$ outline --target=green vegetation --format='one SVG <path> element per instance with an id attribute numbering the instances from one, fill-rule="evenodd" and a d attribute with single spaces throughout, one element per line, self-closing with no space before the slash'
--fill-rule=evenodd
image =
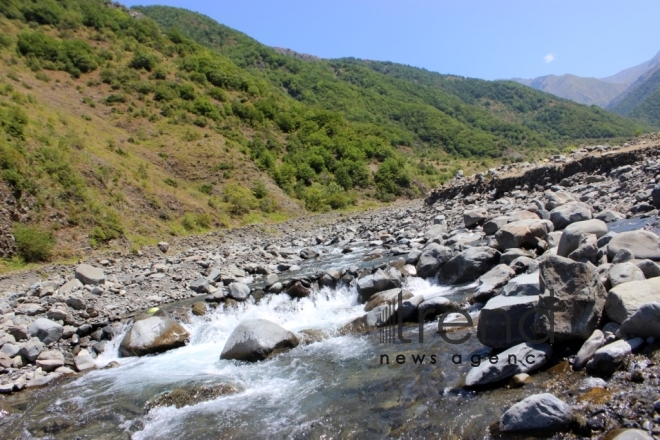
<path id="1" fill-rule="evenodd" d="M 644 79 L 634 86 L 622 96 L 612 103 L 611 110 L 619 114 L 640 120 L 656 127 L 660 127 L 660 68 L 645 75 Z"/>
<path id="2" fill-rule="evenodd" d="M 55 237 L 49 232 L 43 230 L 36 226 L 32 226 L 16 224 L 12 232 L 15 238 L 18 254 L 26 263 L 37 262 L 41 262 L 49 260 L 54 246 L 56 242 Z"/>

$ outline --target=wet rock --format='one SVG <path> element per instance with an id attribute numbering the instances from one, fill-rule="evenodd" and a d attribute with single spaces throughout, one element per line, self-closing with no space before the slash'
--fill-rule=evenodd
<path id="1" fill-rule="evenodd" d="M 305 248 L 300 251 L 299 256 L 304 259 L 313 259 L 318 257 L 320 255 L 314 249 L 310 248 Z"/>
<path id="2" fill-rule="evenodd" d="M 105 275 L 102 269 L 94 267 L 90 265 L 86 264 L 81 264 L 75 268 L 75 278 L 82 282 L 83 284 L 88 285 L 97 285 L 105 283 Z"/>
<path id="3" fill-rule="evenodd" d="M 29 363 L 34 363 L 37 359 L 39 355 L 44 349 L 44 345 L 38 338 L 34 337 L 26 342 L 21 348 L 19 352 L 22 357 Z"/>
<path id="4" fill-rule="evenodd" d="M 389 268 L 387 271 L 379 269 L 374 273 L 358 279 L 356 286 L 360 301 L 363 303 L 367 302 L 374 294 L 384 291 L 401 287 L 401 282 L 400 273 L 394 268 Z"/>
<path id="5" fill-rule="evenodd" d="M 261 319 L 252 319 L 242 321 L 231 334 L 224 348 L 220 357 L 222 359 L 230 359 L 241 360 L 252 362 L 263 360 L 276 353 L 296 347 L 299 342 L 295 335 L 277 324 L 267 320 Z"/>
<path id="6" fill-rule="evenodd" d="M 228 287 L 229 292 L 228 293 L 228 297 L 232 298 L 238 301 L 246 301 L 250 294 L 250 287 L 244 283 L 236 282 L 232 282 Z"/>
<path id="7" fill-rule="evenodd" d="M 364 311 L 368 312 L 377 307 L 388 303 L 395 304 L 398 300 L 398 296 L 401 291 L 402 295 L 402 301 L 407 300 L 413 296 L 412 292 L 398 288 L 397 288 L 374 294 L 364 306 Z"/>
<path id="8" fill-rule="evenodd" d="M 565 228 L 573 223 L 589 220 L 592 218 L 591 208 L 587 204 L 580 202 L 569 202 L 550 211 L 550 220 L 553 224 L 555 229 L 560 230 Z"/>
<path id="9" fill-rule="evenodd" d="M 81 349 L 74 359 L 74 364 L 76 371 L 80 372 L 96 368 L 95 361 L 86 349 Z"/>
<path id="10" fill-rule="evenodd" d="M 293 298 L 302 298 L 307 297 L 312 294 L 310 289 L 303 285 L 301 281 L 295 281 L 286 291 L 286 293 Z"/>
<path id="11" fill-rule="evenodd" d="M 558 247 L 557 255 L 564 257 L 568 257 L 570 253 L 576 250 L 580 245 L 581 238 L 583 234 L 594 234 L 597 238 L 601 238 L 608 233 L 607 225 L 601 220 L 594 219 L 573 223 L 566 227 L 561 236 Z"/>
<path id="12" fill-rule="evenodd" d="M 482 275 L 499 262 L 500 254 L 497 250 L 489 247 L 472 247 L 461 252 L 446 263 L 441 269 L 441 274 L 443 279 L 450 284 L 457 284 L 476 280 Z"/>
<path id="13" fill-rule="evenodd" d="M 48 344 L 59 341 L 63 333 L 63 326 L 46 318 L 39 318 L 28 326 L 28 331 L 30 336 L 39 338 L 44 344 Z"/>
<path id="14" fill-rule="evenodd" d="M 280 282 L 276 282 L 268 288 L 268 292 L 272 293 L 277 294 L 281 293 L 284 289 L 284 287 L 282 283 Z"/>
<path id="15" fill-rule="evenodd" d="M 593 358 L 586 365 L 588 373 L 603 377 L 610 377 L 616 370 L 622 366 L 624 358 L 637 349 L 645 342 L 640 337 L 628 340 L 618 340 L 612 343 L 599 348 L 594 354 Z"/>
<path id="16" fill-rule="evenodd" d="M 510 223 L 498 230 L 495 236 L 498 246 L 502 250 L 506 250 L 512 248 L 525 248 L 534 249 L 539 246 L 539 242 L 545 240 L 548 234 L 553 231 L 553 225 L 547 220 L 522 220 L 516 222 Z"/>
<path id="17" fill-rule="evenodd" d="M 509 280 L 515 276 L 515 271 L 505 264 L 499 264 L 480 277 L 478 281 L 479 283 L 474 295 L 474 300 L 478 302 L 484 302 L 491 298 L 496 294 L 498 289 L 508 283 Z"/>
<path id="18" fill-rule="evenodd" d="M 488 217 L 488 211 L 482 208 L 470 210 L 463 212 L 463 218 L 465 227 L 469 229 L 475 227 L 484 223 Z"/>
<path id="19" fill-rule="evenodd" d="M 540 265 L 540 290 L 544 293 L 540 296 L 535 321 L 535 331 L 540 335 L 554 335 L 554 340 L 587 339 L 595 330 L 601 316 L 607 294 L 603 286 L 596 275 L 587 264 L 576 262 L 566 258 L 552 255 L 543 260 Z"/>
<path id="20" fill-rule="evenodd" d="M 467 387 L 480 386 L 500 381 L 521 373 L 528 373 L 542 367 L 547 363 L 548 359 L 552 353 L 552 347 L 548 344 L 542 344 L 534 345 L 527 343 L 522 343 L 498 354 L 496 360 L 493 356 L 493 364 L 490 359 L 485 359 L 476 367 L 471 368 L 466 377 L 465 382 Z"/>
<path id="21" fill-rule="evenodd" d="M 623 337 L 640 337 L 645 338 L 652 337 L 660 340 L 660 302 L 645 304 L 638 308 L 634 314 L 620 324 L 619 335 Z"/>
<path id="22" fill-rule="evenodd" d="M 434 243 L 432 243 L 426 247 L 420 255 L 416 265 L 418 276 L 425 278 L 434 277 L 442 265 L 449 261 L 453 257 L 453 252 L 447 247 Z"/>
<path id="23" fill-rule="evenodd" d="M 207 313 L 207 308 L 205 302 L 194 302 L 192 306 L 192 311 L 193 315 L 198 316 L 203 316 Z"/>
<path id="24" fill-rule="evenodd" d="M 265 279 L 264 284 L 267 289 L 279 281 L 279 278 L 277 274 L 269 274 Z"/>
<path id="25" fill-rule="evenodd" d="M 149 412 L 152 408 L 172 406 L 178 408 L 182 408 L 186 406 L 190 406 L 207 401 L 214 400 L 221 396 L 235 394 L 239 391 L 235 386 L 228 384 L 220 384 L 216 385 L 199 385 L 190 387 L 178 388 L 172 391 L 161 394 L 148 402 L 145 406 L 145 412 Z"/>
<path id="26" fill-rule="evenodd" d="M 610 282 L 613 287 L 633 281 L 640 281 L 645 280 L 643 272 L 636 265 L 631 262 L 623 262 L 625 263 L 614 264 L 609 270 L 608 275 Z"/>
<path id="27" fill-rule="evenodd" d="M 182 346 L 183 346 L 189 335 L 185 328 L 171 318 L 160 316 L 153 316 L 146 319 L 135 322 L 122 341 L 119 348 L 120 355 L 124 357 L 135 356 L 141 356 L 149 354 L 158 353 Z"/>
<path id="28" fill-rule="evenodd" d="M 38 388 L 45 386 L 55 380 L 61 377 L 61 375 L 56 373 L 49 373 L 51 374 L 40 376 L 36 376 L 30 380 L 26 383 L 25 388 L 29 389 Z"/>
<path id="29" fill-rule="evenodd" d="M 643 305 L 649 303 L 660 302 L 660 278 L 654 278 L 642 281 L 634 281 L 618 285 L 610 290 L 608 294 L 605 309 L 608 318 L 613 321 L 620 324 L 633 315 Z"/>
<path id="30" fill-rule="evenodd" d="M 488 301 L 482 309 L 478 324 L 477 337 L 482 344 L 493 348 L 508 348 L 524 342 L 533 342 L 535 338 L 533 326 L 534 322 L 535 310 L 538 300 L 536 296 L 515 296 L 511 297 L 497 296 Z"/>
<path id="31" fill-rule="evenodd" d="M 593 333 L 584 343 L 578 352 L 574 361 L 573 367 L 576 371 L 584 368 L 589 360 L 591 359 L 597 350 L 605 344 L 605 336 L 602 331 L 597 329 Z"/>
<path id="32" fill-rule="evenodd" d="M 423 316 L 428 320 L 432 319 L 448 311 L 455 310 L 458 308 L 452 301 L 445 297 L 437 295 L 429 298 L 425 298 L 417 307 L 419 316 Z"/>
<path id="33" fill-rule="evenodd" d="M 515 404 L 508 409 L 500 418 L 500 429 L 504 432 L 541 430 L 546 433 L 568 430 L 573 420 L 573 412 L 571 407 L 551 394 L 547 393 L 543 393 L 530 396 Z"/>
<path id="34" fill-rule="evenodd" d="M 630 250 L 636 259 L 648 259 L 654 261 L 660 261 L 660 238 L 655 234 L 651 232 L 643 230 L 630 231 L 619 233 L 611 239 L 608 245 L 608 258 L 612 259 L 620 250 L 625 248 Z"/>
<path id="35" fill-rule="evenodd" d="M 60 367 L 64 366 L 64 357 L 62 353 L 56 350 L 48 350 L 40 353 L 36 361 L 36 365 L 44 370 L 48 372 L 53 371 Z"/>

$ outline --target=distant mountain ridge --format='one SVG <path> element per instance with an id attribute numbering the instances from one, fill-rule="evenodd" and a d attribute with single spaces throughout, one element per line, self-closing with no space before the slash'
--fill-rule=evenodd
<path id="1" fill-rule="evenodd" d="M 514 81 L 548 93 L 580 103 L 588 105 L 597 105 L 603 108 L 612 109 L 625 99 L 627 95 L 660 67 L 660 51 L 653 58 L 638 65 L 623 70 L 613 75 L 603 78 L 586 78 L 570 74 L 558 75 L 548 75 L 531 79 L 514 78 Z M 627 109 L 629 113 L 633 109 Z M 624 113 L 616 111 L 621 114 L 628 114 Z M 635 97 L 634 101 L 639 100 Z"/>

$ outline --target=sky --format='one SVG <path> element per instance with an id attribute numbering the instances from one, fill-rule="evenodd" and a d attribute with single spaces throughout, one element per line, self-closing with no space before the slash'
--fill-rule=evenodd
<path id="1" fill-rule="evenodd" d="M 659 0 L 356 0 L 138 0 L 119 0 L 127 6 L 156 4 L 179 7 L 202 13 L 269 46 L 283 47 L 325 58 L 353 57 L 402 63 L 438 72 L 485 79 L 530 78 L 544 75 L 569 73 L 589 77 L 605 77 L 648 60 L 660 52 L 660 40 L 658 32 Z"/>

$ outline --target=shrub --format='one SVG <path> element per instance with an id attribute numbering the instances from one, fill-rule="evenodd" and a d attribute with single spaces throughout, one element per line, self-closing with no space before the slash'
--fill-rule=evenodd
<path id="1" fill-rule="evenodd" d="M 204 184 L 200 186 L 199 191 L 205 194 L 209 195 L 211 194 L 213 189 L 213 185 L 209 184 Z"/>
<path id="2" fill-rule="evenodd" d="M 55 237 L 49 232 L 43 230 L 36 226 L 16 224 L 13 230 L 13 234 L 15 238 L 18 254 L 22 257 L 25 262 L 39 262 L 48 261 L 51 256 L 52 250 L 56 242 Z"/>
<path id="3" fill-rule="evenodd" d="M 158 62 L 158 58 L 154 55 L 147 53 L 143 51 L 138 51 L 130 62 L 129 67 L 136 69 L 144 69 L 150 72 L 154 69 Z"/>
<path id="4" fill-rule="evenodd" d="M 268 194 L 268 190 L 267 189 L 262 181 L 258 181 L 252 189 L 252 191 L 254 195 L 257 199 L 261 199 L 265 198 Z"/>
<path id="5" fill-rule="evenodd" d="M 174 188 L 177 188 L 178 186 L 178 182 L 177 184 L 176 180 L 169 178 L 165 178 L 163 181 L 165 184 Z"/>
<path id="6" fill-rule="evenodd" d="M 224 201 L 230 204 L 230 212 L 237 215 L 241 215 L 247 213 L 256 206 L 256 200 L 249 189 L 234 183 L 224 186 L 223 191 Z"/>

